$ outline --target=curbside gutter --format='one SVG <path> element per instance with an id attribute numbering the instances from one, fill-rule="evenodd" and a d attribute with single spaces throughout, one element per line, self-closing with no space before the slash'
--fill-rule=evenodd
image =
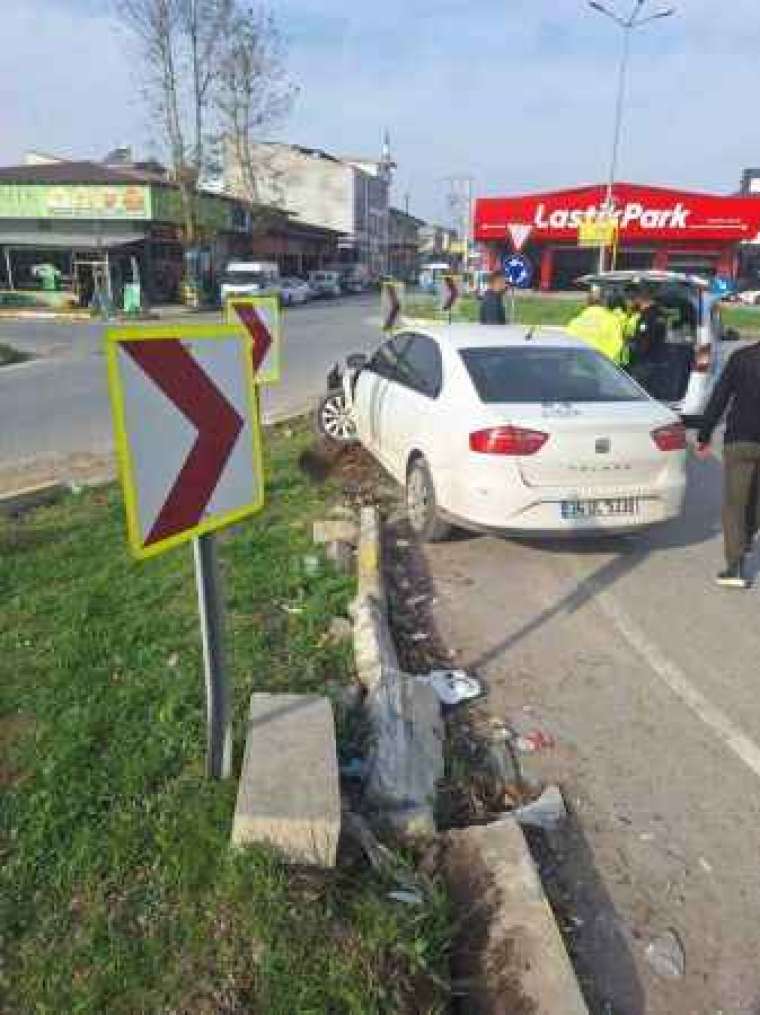
<path id="1" fill-rule="evenodd" d="M 366 707 L 374 739 L 370 755 L 366 791 L 368 802 L 377 808 L 402 839 L 415 839 L 433 836 L 436 832 L 435 809 L 437 786 L 444 773 L 443 754 L 444 731 L 439 700 L 434 691 L 400 670 L 387 615 L 387 600 L 382 577 L 381 524 L 377 507 L 364 507 L 361 512 L 357 564 L 358 594 L 353 607 L 355 656 L 358 678 L 366 692 Z"/>

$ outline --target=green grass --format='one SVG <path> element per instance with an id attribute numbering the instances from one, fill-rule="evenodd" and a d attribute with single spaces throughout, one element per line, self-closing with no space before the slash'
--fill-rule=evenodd
<path id="1" fill-rule="evenodd" d="M 584 307 L 582 296 L 577 299 L 561 299 L 534 295 L 520 294 L 515 297 L 515 318 L 518 323 L 529 325 L 539 324 L 550 325 L 564 325 Z M 439 302 L 436 297 L 428 297 L 416 295 L 407 300 L 404 310 L 405 317 L 443 320 L 447 317 L 439 308 Z M 455 305 L 452 321 L 474 321 L 478 319 L 479 303 L 474 297 L 463 297 Z M 510 310 L 510 299 L 507 295 L 504 302 L 509 316 Z"/>
<path id="2" fill-rule="evenodd" d="M 361 866 L 318 876 L 290 871 L 265 849 L 233 853 L 228 846 L 236 784 L 209 783 L 204 776 L 205 730 L 200 651 L 190 548 L 179 549 L 138 565 L 127 556 L 120 494 L 111 488 L 83 493 L 0 526 L 0 833 L 0 1005 L 7 1015 L 137 1015 L 141 1013 L 308 1015 L 438 1011 L 442 990 L 431 985 L 443 968 L 448 939 L 447 906 L 441 895 L 417 908 L 387 900 L 388 887 Z M 352 583 L 323 565 L 315 576 L 305 573 L 303 557 L 312 553 L 310 523 L 334 492 L 307 485 L 294 464 L 308 439 L 304 431 L 280 432 L 268 440 L 268 506 L 261 515 L 230 533 L 221 545 L 234 699 L 236 761 L 242 753 L 246 704 L 251 690 L 329 691 L 350 679 L 350 648 L 330 646 L 323 638 L 332 616 L 346 612 Z M 432 992 L 427 1008 L 412 999 L 421 982 Z"/>
<path id="3" fill-rule="evenodd" d="M 734 328 L 741 332 L 744 331 L 750 333 L 760 332 L 760 307 L 746 307 L 734 304 L 724 304 L 722 313 L 725 326 Z"/>
<path id="4" fill-rule="evenodd" d="M 4 343 L 0 343 L 0 367 L 11 365 L 28 361 L 31 357 L 30 355 Z"/>

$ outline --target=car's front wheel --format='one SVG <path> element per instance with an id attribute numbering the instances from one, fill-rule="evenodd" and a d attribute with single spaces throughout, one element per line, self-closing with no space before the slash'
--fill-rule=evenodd
<path id="1" fill-rule="evenodd" d="M 417 457 L 410 463 L 407 474 L 406 489 L 406 506 L 409 525 L 416 536 L 421 540 L 427 542 L 435 542 L 445 540 L 451 533 L 451 525 L 440 518 L 438 509 L 434 485 L 428 465 L 422 457 Z"/>
<path id="2" fill-rule="evenodd" d="M 317 430 L 322 438 L 341 444 L 349 444 L 357 442 L 357 435 L 355 421 L 350 407 L 347 403 L 344 391 L 340 389 L 336 389 L 327 393 L 320 401 L 317 409 L 316 418 Z"/>

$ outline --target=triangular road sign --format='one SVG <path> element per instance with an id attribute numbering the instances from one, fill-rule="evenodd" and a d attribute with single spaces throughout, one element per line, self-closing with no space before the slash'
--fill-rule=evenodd
<path id="1" fill-rule="evenodd" d="M 508 223 L 507 228 L 508 233 L 512 241 L 513 246 L 516 252 L 520 252 L 531 235 L 533 228 L 530 224 L 522 223 Z"/>

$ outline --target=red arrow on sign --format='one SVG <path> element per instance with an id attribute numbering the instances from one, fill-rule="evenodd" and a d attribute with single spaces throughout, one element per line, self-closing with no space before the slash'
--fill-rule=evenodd
<path id="1" fill-rule="evenodd" d="M 459 291 L 455 279 L 451 276 L 444 276 L 443 282 L 448 291 L 448 292 L 444 299 L 443 307 L 443 311 L 447 312 L 451 310 L 459 295 Z"/>
<path id="2" fill-rule="evenodd" d="M 233 308 L 245 326 L 251 336 L 253 345 L 253 361 L 254 375 L 256 375 L 265 357 L 273 343 L 273 337 L 255 307 L 246 303 L 232 301 Z"/>
<path id="3" fill-rule="evenodd" d="M 198 524 L 219 480 L 244 425 L 244 420 L 178 339 L 124 341 L 122 347 L 140 368 L 197 429 L 197 437 L 145 541 L 146 547 Z"/>
<path id="4" fill-rule="evenodd" d="M 382 329 L 386 330 L 391 330 L 395 324 L 400 310 L 400 302 L 394 285 L 388 285 L 387 288 L 390 303 L 386 319 Z"/>

